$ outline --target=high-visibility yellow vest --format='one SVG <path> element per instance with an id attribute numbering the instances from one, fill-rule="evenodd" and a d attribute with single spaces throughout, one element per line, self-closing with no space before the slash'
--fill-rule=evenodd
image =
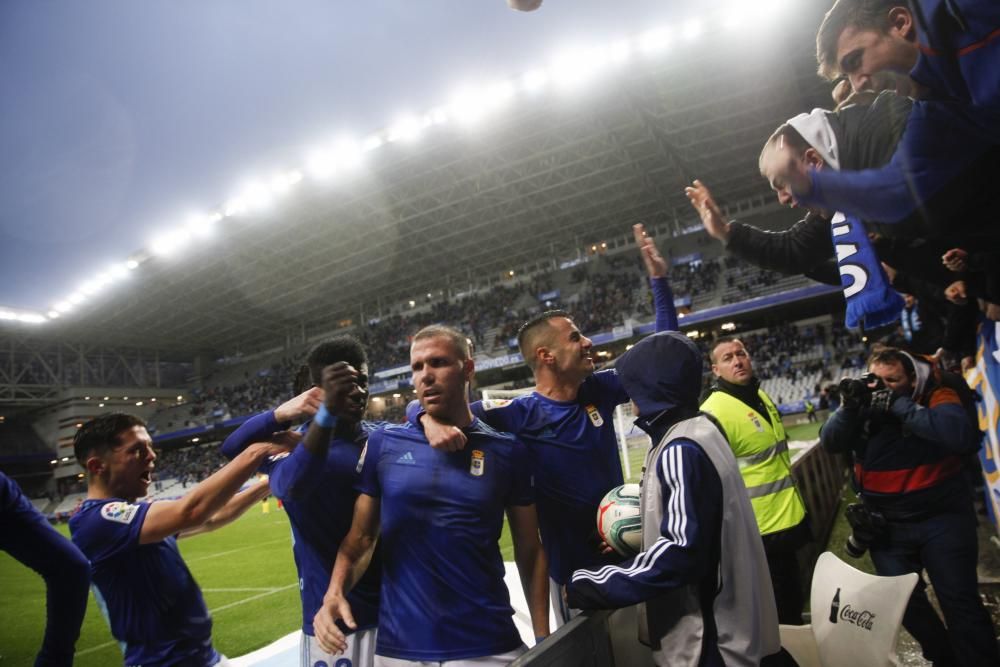
<path id="1" fill-rule="evenodd" d="M 805 505 L 794 483 L 785 433 L 780 415 L 772 402 L 762 390 L 757 391 L 770 416 L 770 421 L 748 405 L 726 392 L 717 390 L 711 394 L 701 406 L 702 410 L 714 416 L 722 425 L 735 456 L 748 492 L 760 532 L 764 535 L 791 528 L 800 523 L 805 518 Z"/>

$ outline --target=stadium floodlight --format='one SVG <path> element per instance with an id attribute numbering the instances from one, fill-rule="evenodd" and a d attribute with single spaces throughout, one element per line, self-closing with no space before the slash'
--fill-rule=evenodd
<path id="1" fill-rule="evenodd" d="M 223 215 L 226 217 L 230 217 L 243 214 L 247 208 L 247 202 L 241 198 L 237 197 L 228 201 L 225 205 Z"/>
<path id="2" fill-rule="evenodd" d="M 185 228 L 180 229 L 162 234 L 154 239 L 150 245 L 150 250 L 156 255 L 166 257 L 174 253 L 191 240 L 191 233 Z"/>
<path id="3" fill-rule="evenodd" d="M 654 55 L 664 51 L 670 46 L 670 33 L 667 28 L 661 27 L 648 30 L 639 37 L 639 47 L 642 52 L 648 55 Z"/>
<path id="4" fill-rule="evenodd" d="M 529 93 L 534 93 L 544 88 L 548 82 L 549 78 L 547 72 L 542 69 L 535 69 L 527 72 L 521 77 L 521 85 L 524 90 Z"/>
<path id="5" fill-rule="evenodd" d="M 498 108 L 507 104 L 514 98 L 515 90 L 513 84 L 508 81 L 503 81 L 490 85 L 485 91 L 487 105 L 492 109 Z"/>
<path id="6" fill-rule="evenodd" d="M 628 40 L 619 40 L 608 47 L 606 52 L 608 61 L 613 64 L 618 65 L 627 63 L 630 59 L 632 52 L 632 46 Z"/>
<path id="7" fill-rule="evenodd" d="M 685 23 L 682 30 L 682 34 L 685 39 L 689 41 L 692 41 L 698 38 L 702 33 L 703 28 L 701 22 L 695 18 Z"/>
<path id="8" fill-rule="evenodd" d="M 389 128 L 386 139 L 388 142 L 407 141 L 412 141 L 418 139 L 423 128 L 419 119 L 409 115 L 404 115 Z"/>
<path id="9" fill-rule="evenodd" d="M 96 281 L 91 280 L 85 282 L 79 287 L 79 291 L 88 296 L 94 296 L 99 291 L 100 287 Z"/>
<path id="10" fill-rule="evenodd" d="M 382 138 L 378 133 L 374 133 L 365 138 L 362 144 L 363 151 L 369 152 L 380 148 L 384 143 Z"/>
<path id="11" fill-rule="evenodd" d="M 39 324 L 47 322 L 47 318 L 41 314 L 33 313 L 20 313 L 16 315 L 16 319 L 21 322 L 32 324 Z"/>
<path id="12" fill-rule="evenodd" d="M 129 269 L 127 265 L 128 264 L 116 263 L 108 267 L 107 272 L 111 279 L 120 280 L 127 278 Z"/>
<path id="13" fill-rule="evenodd" d="M 61 458 L 62 463 L 63 462 L 67 462 L 70 460 L 68 456 L 65 456 Z"/>
<path id="14" fill-rule="evenodd" d="M 443 107 L 437 107 L 430 110 L 427 115 L 434 125 L 441 125 L 447 122 L 449 118 L 447 109 Z"/>
<path id="15" fill-rule="evenodd" d="M 318 179 L 323 180 L 329 179 L 336 171 L 336 164 L 332 152 L 327 150 L 314 150 L 309 155 L 307 159 L 306 167 L 309 174 Z"/>
<path id="16" fill-rule="evenodd" d="M 269 189 L 272 194 L 276 196 L 287 194 L 290 189 L 296 184 L 301 181 L 302 176 L 300 172 L 296 171 L 288 171 L 290 172 L 278 173 L 272 176 L 269 185 Z"/>
<path id="17" fill-rule="evenodd" d="M 552 80 L 558 85 L 568 87 L 575 86 L 589 79 L 608 64 L 610 59 L 607 50 L 600 48 L 578 48 L 568 50 L 561 53 L 552 61 L 549 70 Z"/>
<path id="18" fill-rule="evenodd" d="M 65 314 L 69 312 L 73 309 L 73 305 L 65 301 L 62 301 L 57 303 L 53 306 L 52 310 L 61 314 Z"/>
<path id="19" fill-rule="evenodd" d="M 192 215 L 187 220 L 184 229 L 191 237 L 201 239 L 207 239 L 214 235 L 215 229 L 215 223 L 210 215 Z"/>
<path id="20" fill-rule="evenodd" d="M 67 301 L 74 306 L 79 305 L 86 300 L 86 296 L 78 292 L 75 292 L 68 297 Z"/>
<path id="21" fill-rule="evenodd" d="M 60 317 L 61 315 L 58 311 L 54 310 L 51 310 L 47 312 L 47 317 L 50 319 L 56 319 Z"/>
<path id="22" fill-rule="evenodd" d="M 52 459 L 54 460 L 50 460 L 50 464 L 53 465 L 57 465 L 59 462 L 59 460 L 57 459 Z"/>
<path id="23" fill-rule="evenodd" d="M 272 191 L 266 186 L 258 182 L 254 182 L 249 184 L 243 189 L 239 198 L 245 202 L 247 209 L 261 209 L 270 205 L 273 199 Z"/>
<path id="24" fill-rule="evenodd" d="M 125 267 L 130 270 L 134 270 L 138 268 L 139 262 L 133 259 L 129 259 L 125 264 Z"/>
<path id="25" fill-rule="evenodd" d="M 16 314 L 12 312 L 4 310 L 0 310 L 0 320 L 16 320 Z"/>
<path id="26" fill-rule="evenodd" d="M 459 123 L 466 124 L 474 124 L 481 120 L 487 111 L 487 107 L 484 96 L 481 91 L 468 89 L 464 89 L 452 97 L 448 106 L 451 117 L 455 118 Z"/>

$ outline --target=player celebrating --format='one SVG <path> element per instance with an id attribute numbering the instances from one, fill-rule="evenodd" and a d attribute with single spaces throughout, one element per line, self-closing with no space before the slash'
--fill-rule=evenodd
<path id="1" fill-rule="evenodd" d="M 304 418 L 311 418 L 303 440 L 288 457 L 277 459 L 268 466 L 272 493 L 282 501 L 292 527 L 294 556 L 299 576 L 303 620 L 300 658 L 302 667 L 325 663 L 332 666 L 338 661 L 321 649 L 314 633 L 313 618 L 321 607 L 339 547 L 350 527 L 356 498 L 357 466 L 364 441 L 373 430 L 388 424 L 362 421 L 368 398 L 367 354 L 360 342 L 352 336 L 339 336 L 315 346 L 306 359 L 314 387 L 275 409 L 251 418 L 223 443 L 223 453 L 232 458 L 252 442 L 269 439 L 277 432 Z M 357 623 L 357 630 L 341 626 L 347 635 L 346 657 L 356 667 L 372 664 L 378 609 L 380 569 L 377 548 L 374 564 L 348 595 Z M 334 413 L 341 415 L 332 427 Z"/>
<path id="2" fill-rule="evenodd" d="M 372 432 L 361 458 L 361 478 L 351 531 L 341 544 L 326 597 L 313 625 L 323 649 L 333 652 L 346 648 L 345 635 L 335 622 L 342 620 L 350 629 L 357 625 L 347 596 L 368 565 L 377 538 L 383 549 L 383 573 L 375 665 L 386 667 L 443 662 L 456 667 L 473 663 L 478 666 L 506 665 L 525 650 L 513 622 L 498 542 L 506 509 L 520 573 L 536 636 L 548 635 L 546 566 L 538 536 L 531 475 L 526 448 L 510 435 L 498 433 L 471 415 L 466 392 L 474 371 L 467 339 L 459 332 L 443 326 L 429 326 L 415 334 L 410 354 L 413 382 L 423 408 L 438 421 L 464 430 L 469 444 L 462 451 L 450 452 L 431 448 L 420 428 L 408 423 Z"/>
<path id="3" fill-rule="evenodd" d="M 562 588 L 576 569 L 597 567 L 619 560 L 610 547 L 603 547 L 596 532 L 594 518 L 601 500 L 608 490 L 624 483 L 612 417 L 616 406 L 630 400 L 613 369 L 596 372 L 591 354 L 591 341 L 579 331 L 567 312 L 547 311 L 527 321 L 518 333 L 519 346 L 526 364 L 532 369 L 537 383 L 533 392 L 508 401 L 484 401 L 471 404 L 473 414 L 495 429 L 515 434 L 531 451 L 537 489 L 538 517 L 552 581 L 550 589 L 557 626 L 569 621 L 572 612 L 565 606 Z M 657 331 L 677 330 L 677 319 L 667 275 L 668 265 L 640 223 L 632 228 L 653 288 Z M 423 416 L 414 403 L 408 413 L 412 421 L 419 417 L 432 444 L 454 450 L 464 444 L 459 430 L 435 423 L 432 415 Z"/>
<path id="4" fill-rule="evenodd" d="M 39 573 L 46 582 L 46 602 L 47 622 L 42 646 L 36 657 L 35 667 L 72 666 L 75 642 L 78 638 L 86 609 L 90 578 L 88 562 L 76 547 L 53 529 L 46 518 L 32 504 L 13 480 L 0 472 L 0 548 L 25 565 Z"/>
<path id="5" fill-rule="evenodd" d="M 74 443 L 75 455 L 88 474 L 88 496 L 69 523 L 73 541 L 90 560 L 95 592 L 110 624 L 113 636 L 123 645 L 125 665 L 210 667 L 223 660 L 210 641 L 212 622 L 199 589 L 177 549 L 176 538 L 212 530 L 234 520 L 269 493 L 266 480 L 236 493 L 266 457 L 287 451 L 278 445 L 263 443 L 253 445 L 227 465 L 196 486 L 183 498 L 171 501 L 135 502 L 147 493 L 156 455 L 143 420 L 129 414 L 113 413 L 93 418 L 77 432 Z"/>

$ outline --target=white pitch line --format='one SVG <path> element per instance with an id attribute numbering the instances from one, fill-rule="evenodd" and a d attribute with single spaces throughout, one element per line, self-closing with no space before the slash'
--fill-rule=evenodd
<path id="1" fill-rule="evenodd" d="M 273 544 L 281 542 L 286 542 L 290 541 L 290 537 L 263 542 L 258 542 L 251 545 L 198 557 L 194 558 L 185 558 L 186 562 L 190 563 L 223 556 L 253 548 L 256 548 L 265 545 Z"/>
<path id="2" fill-rule="evenodd" d="M 209 610 L 209 613 L 216 613 L 234 607 L 280 592 L 293 588 L 298 587 L 298 583 L 294 583 L 278 588 L 268 589 L 264 592 Z M 75 652 L 76 657 L 87 655 L 104 649 L 109 647 L 118 645 L 117 641 L 112 640 L 89 648 Z M 212 589 L 203 589 L 206 590 L 214 590 Z"/>
<path id="3" fill-rule="evenodd" d="M 247 598 L 223 605 L 209 610 L 210 613 L 214 613 L 245 604 L 252 601 L 280 592 L 288 590 L 292 588 L 296 588 L 300 585 L 296 582 L 282 587 L 276 588 L 272 590 L 254 595 Z"/>
<path id="4" fill-rule="evenodd" d="M 236 587 L 234 588 L 203 588 L 201 589 L 203 593 L 215 593 L 238 592 L 271 592 L 279 590 L 277 587 Z"/>

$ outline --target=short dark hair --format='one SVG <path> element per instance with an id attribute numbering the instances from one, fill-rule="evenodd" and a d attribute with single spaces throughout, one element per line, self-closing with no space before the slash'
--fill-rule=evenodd
<path id="1" fill-rule="evenodd" d="M 444 337 L 449 339 L 455 348 L 461 360 L 467 360 L 471 358 L 472 354 L 472 346 L 468 337 L 460 331 L 454 328 L 448 326 L 437 324 L 424 327 L 413 336 L 413 343 L 422 340 L 437 337 Z"/>
<path id="2" fill-rule="evenodd" d="M 796 151 L 800 155 L 808 149 L 812 147 L 792 125 L 785 123 L 778 127 L 767 140 L 764 145 L 759 156 L 758 165 L 759 170 L 763 175 L 763 159 L 766 152 L 783 139 L 784 143 Z"/>
<path id="3" fill-rule="evenodd" d="M 537 363 L 533 351 L 540 334 L 549 327 L 549 320 L 556 318 L 565 318 L 572 321 L 572 317 L 567 311 L 555 309 L 542 312 L 530 318 L 519 327 L 517 334 L 517 338 L 519 349 L 525 362 L 532 370 L 536 369 Z"/>
<path id="4" fill-rule="evenodd" d="M 721 336 L 713 341 L 709 351 L 709 360 L 710 364 L 715 364 L 715 352 L 718 347 L 724 344 L 735 343 L 740 343 L 746 350 L 746 346 L 740 338 L 736 336 Z"/>
<path id="5" fill-rule="evenodd" d="M 362 365 L 367 364 L 367 357 L 364 347 L 356 337 L 344 334 L 330 339 L 316 345 L 308 354 L 306 361 L 313 384 L 319 386 L 322 381 L 322 372 L 325 367 L 341 361 L 345 361 L 356 369 L 360 369 Z"/>
<path id="6" fill-rule="evenodd" d="M 915 377 L 916 372 L 911 356 L 900 349 L 892 347 L 884 346 L 875 350 L 868 359 L 868 368 L 875 364 L 891 365 L 896 363 L 900 363 L 907 375 L 911 378 Z"/>
<path id="7" fill-rule="evenodd" d="M 886 33 L 890 26 L 888 13 L 894 7 L 907 6 L 906 0 L 837 0 L 824 17 L 818 30 L 816 40 L 816 53 L 819 75 L 829 80 L 834 80 L 842 75 L 837 58 L 837 45 L 843 31 L 849 27 L 866 30 L 878 30 Z"/>
<path id="8" fill-rule="evenodd" d="M 107 413 L 98 416 L 85 423 L 75 434 L 73 444 L 75 456 L 80 465 L 85 467 L 87 458 L 93 454 L 102 455 L 119 446 L 119 436 L 123 432 L 135 426 L 146 427 L 146 422 L 140 418 L 126 413 Z"/>

